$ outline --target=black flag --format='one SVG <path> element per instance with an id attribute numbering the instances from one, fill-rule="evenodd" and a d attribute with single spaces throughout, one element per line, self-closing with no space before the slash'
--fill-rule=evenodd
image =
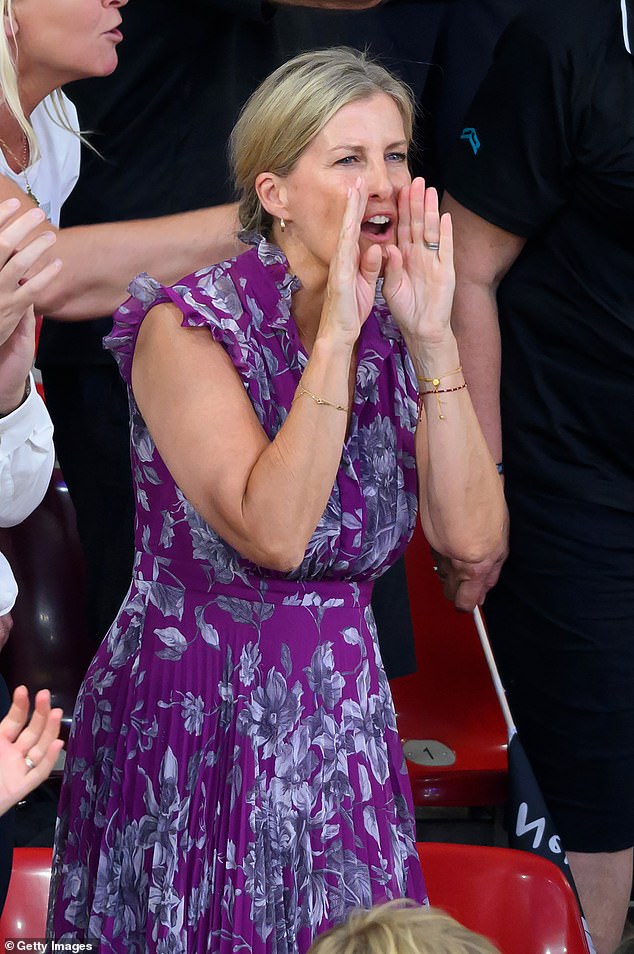
<path id="1" fill-rule="evenodd" d="M 505 720 L 508 733 L 508 797 L 507 810 L 509 847 L 539 855 L 555 864 L 565 875 L 578 901 L 589 954 L 596 954 L 581 906 L 578 894 L 566 855 L 559 836 L 530 763 L 518 735 L 506 698 L 479 608 L 474 609 L 474 618 L 482 646 Z"/>

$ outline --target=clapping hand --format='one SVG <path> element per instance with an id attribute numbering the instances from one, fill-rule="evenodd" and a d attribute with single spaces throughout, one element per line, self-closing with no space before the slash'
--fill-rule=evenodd
<path id="1" fill-rule="evenodd" d="M 337 246 L 329 271 L 326 296 L 321 317 L 320 334 L 332 331 L 351 346 L 355 344 L 361 329 L 371 310 L 375 299 L 376 285 L 382 265 L 381 248 L 377 245 L 372 245 L 361 254 L 359 246 L 360 229 L 368 198 L 367 187 L 360 177 L 349 190 Z"/>
<path id="2" fill-rule="evenodd" d="M 11 707 L 8 714 L 0 723 L 0 815 L 5 812 L 35 788 L 48 777 L 64 744 L 59 738 L 62 709 L 50 709 L 50 694 L 48 690 L 40 690 L 35 697 L 35 709 L 27 725 L 29 702 L 28 691 L 24 685 L 15 690 Z"/>
<path id="3" fill-rule="evenodd" d="M 25 380 L 33 362 L 35 343 L 35 322 L 33 303 L 43 288 L 58 274 L 62 263 L 57 259 L 41 268 L 38 261 L 57 239 L 54 231 L 36 232 L 44 220 L 44 213 L 39 209 L 32 209 L 10 222 L 20 205 L 16 198 L 0 203 L 0 414 L 9 413 L 21 402 L 25 386 Z"/>
<path id="4" fill-rule="evenodd" d="M 387 246 L 384 275 L 383 295 L 394 318 L 406 338 L 415 338 L 432 345 L 443 341 L 450 326 L 450 318 L 455 282 L 453 262 L 453 241 L 450 215 L 439 216 L 437 190 L 425 187 L 424 179 L 416 178 L 411 184 L 400 189 L 398 204 L 397 246 Z"/>

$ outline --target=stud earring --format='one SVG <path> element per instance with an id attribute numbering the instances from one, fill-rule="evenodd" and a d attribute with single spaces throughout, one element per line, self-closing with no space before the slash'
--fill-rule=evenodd
<path id="1" fill-rule="evenodd" d="M 284 218 L 280 218 L 280 228 L 283 233 L 286 229 L 286 224 Z"/>

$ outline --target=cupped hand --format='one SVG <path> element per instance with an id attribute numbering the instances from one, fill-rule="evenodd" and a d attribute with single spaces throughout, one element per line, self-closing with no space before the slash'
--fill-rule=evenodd
<path id="1" fill-rule="evenodd" d="M 360 177 L 349 190 L 336 250 L 330 265 L 325 299 L 320 322 L 319 335 L 335 335 L 343 343 L 354 346 L 362 326 L 371 311 L 375 298 L 376 286 L 382 263 L 381 248 L 377 245 L 372 245 L 361 254 L 359 246 L 360 229 L 367 202 L 367 188 Z"/>
<path id="2" fill-rule="evenodd" d="M 63 746 L 63 742 L 58 738 L 62 715 L 62 709 L 50 709 L 50 691 L 42 690 L 36 694 L 34 711 L 27 725 L 29 702 L 28 691 L 24 685 L 15 690 L 11 707 L 8 714 L 0 723 L 0 815 L 5 812 L 48 777 Z"/>
<path id="3" fill-rule="evenodd" d="M 394 318 L 404 335 L 414 337 L 431 344 L 443 342 L 450 327 L 450 319 L 455 283 L 453 259 L 453 241 L 451 221 L 449 214 L 439 215 L 437 191 L 433 188 L 426 188 L 423 178 L 415 178 L 411 184 L 400 189 L 398 203 L 397 246 L 387 246 L 384 275 L 383 295 Z"/>

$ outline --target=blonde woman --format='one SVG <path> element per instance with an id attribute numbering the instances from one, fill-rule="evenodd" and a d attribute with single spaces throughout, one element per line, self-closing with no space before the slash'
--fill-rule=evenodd
<path id="1" fill-rule="evenodd" d="M 234 130 L 232 145 L 241 219 L 253 248 L 231 261 L 201 270 L 168 288 L 146 275 L 137 277 L 107 342 L 130 389 L 137 514 L 135 571 L 129 595 L 88 672 L 78 699 L 61 800 L 54 859 L 49 934 L 66 938 L 101 937 L 108 951 L 307 952 L 314 936 L 357 906 L 404 896 L 423 902 L 426 894 L 415 848 L 411 794 L 369 602 L 373 582 L 402 552 L 413 529 L 419 496 L 425 533 L 439 550 L 476 561 L 500 536 L 505 511 L 498 476 L 474 416 L 449 321 L 453 289 L 451 223 L 439 217 L 435 193 L 410 177 L 406 161 L 413 113 L 408 91 L 387 72 L 349 49 L 300 55 L 272 74 L 253 95 Z"/>
<path id="2" fill-rule="evenodd" d="M 58 225 L 60 209 L 78 178 L 80 145 L 77 114 L 70 100 L 61 92 L 61 85 L 90 76 L 107 76 L 117 67 L 117 48 L 123 37 L 121 12 L 128 0 L 0 0 L 4 29 L 0 34 L 0 201 L 18 197 L 22 212 L 38 204 L 47 216 L 40 229 L 46 233 Z M 68 319 L 85 318 L 113 311 L 124 298 L 127 283 L 140 268 L 150 268 L 171 281 L 187 270 L 235 251 L 233 235 L 235 216 L 233 205 L 151 220 L 62 229 L 49 259 L 58 261 L 58 274 L 37 297 L 36 310 Z"/>
<path id="3" fill-rule="evenodd" d="M 405 902 L 394 901 L 365 910 L 354 911 L 347 920 L 319 937 L 311 947 L 309 954 L 499 954 L 497 948 L 486 938 L 473 932 L 442 911 Z"/>

